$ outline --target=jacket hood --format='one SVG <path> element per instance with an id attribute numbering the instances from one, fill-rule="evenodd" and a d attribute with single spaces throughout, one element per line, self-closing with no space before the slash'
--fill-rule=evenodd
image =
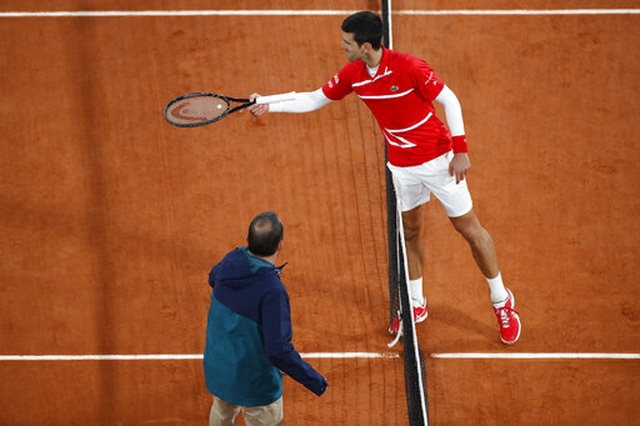
<path id="1" fill-rule="evenodd" d="M 263 275 L 279 274 L 279 269 L 272 264 L 249 253 L 246 247 L 237 248 L 226 255 L 224 259 L 211 270 L 209 282 L 233 288 L 241 288 L 254 282 L 256 276 Z"/>

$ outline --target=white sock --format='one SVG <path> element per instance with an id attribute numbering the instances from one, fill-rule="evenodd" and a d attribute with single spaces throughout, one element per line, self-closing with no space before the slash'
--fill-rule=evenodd
<path id="1" fill-rule="evenodd" d="M 409 281 L 410 292 L 412 301 L 412 304 L 416 306 L 426 304 L 426 299 L 423 294 L 423 278 L 421 277 L 414 280 Z"/>
<path id="2" fill-rule="evenodd" d="M 488 284 L 490 289 L 490 294 L 491 300 L 495 307 L 501 307 L 500 305 L 504 306 L 509 296 L 506 290 L 500 273 L 496 277 L 492 278 L 485 278 Z"/>

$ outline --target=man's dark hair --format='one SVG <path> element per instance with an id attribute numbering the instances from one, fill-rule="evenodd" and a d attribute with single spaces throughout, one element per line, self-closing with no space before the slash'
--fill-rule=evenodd
<path id="1" fill-rule="evenodd" d="M 342 31 L 354 34 L 354 38 L 360 47 L 365 42 L 370 43 L 374 50 L 378 50 L 381 45 L 383 34 L 383 26 L 382 19 L 375 13 L 368 11 L 362 11 L 349 16 L 342 22 Z"/>
<path id="2" fill-rule="evenodd" d="M 276 253 L 279 243 L 283 240 L 284 232 L 283 226 L 276 213 L 272 212 L 263 212 L 254 218 L 250 224 L 247 238 L 248 244 L 248 249 L 252 254 L 265 257 L 270 256 Z"/>

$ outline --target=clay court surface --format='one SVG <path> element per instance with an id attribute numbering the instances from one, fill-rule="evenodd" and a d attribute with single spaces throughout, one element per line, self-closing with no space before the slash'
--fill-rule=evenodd
<path id="1" fill-rule="evenodd" d="M 350 11 L 381 8 L 373 1 L 268 2 L 270 10 L 344 10 L 344 14 L 261 16 L 8 16 L 5 12 L 34 11 L 258 10 L 266 1 L 57 1 L 30 0 L 0 3 L 0 131 L 0 402 L 0 425 L 205 425 L 211 400 L 205 388 L 201 360 L 209 299 L 208 270 L 229 250 L 244 243 L 247 224 L 261 210 L 277 210 L 286 226 L 283 279 L 291 295 L 295 346 L 330 381 L 329 391 L 319 399 L 291 379 L 285 379 L 285 425 L 408 425 L 401 345 L 387 349 L 389 305 L 383 141 L 372 116 L 355 95 L 310 114 L 273 114 L 257 119 L 245 112 L 199 129 L 178 129 L 165 123 L 161 109 L 170 98 L 191 91 L 214 91 L 237 96 L 316 90 L 345 64 L 339 27 Z M 640 142 L 640 15 L 633 13 L 543 15 L 425 14 L 397 13 L 402 10 L 470 10 L 475 1 L 394 1 L 393 48 L 425 58 L 461 99 L 472 159 L 469 182 L 478 215 L 495 240 L 505 281 L 515 294 L 523 323 L 522 339 L 511 348 L 501 344 L 486 285 L 462 239 L 455 233 L 436 200 L 425 209 L 426 281 L 430 318 L 417 329 L 426 358 L 430 425 L 633 425 L 640 416 L 640 360 L 610 356 L 640 354 Z M 482 2 L 482 10 L 608 8 L 638 8 L 635 1 L 533 1 L 523 5 L 494 0 Z M 148 355 L 167 354 L 167 359 L 27 360 L 19 356 L 66 355 Z M 317 354 L 340 354 L 348 352 L 382 354 L 376 358 L 316 358 Z M 438 357 L 444 354 L 486 354 L 480 358 Z M 535 354 L 566 354 L 569 358 L 543 358 Z"/>

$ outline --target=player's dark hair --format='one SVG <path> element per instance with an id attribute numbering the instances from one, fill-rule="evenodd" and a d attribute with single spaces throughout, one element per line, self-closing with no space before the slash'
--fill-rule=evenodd
<path id="1" fill-rule="evenodd" d="M 254 218 L 250 224 L 247 238 L 248 244 L 248 249 L 252 254 L 265 257 L 270 256 L 276 253 L 279 244 L 282 240 L 284 235 L 284 228 L 276 213 L 272 212 L 263 212 Z"/>
<path id="2" fill-rule="evenodd" d="M 375 13 L 368 11 L 361 11 L 349 16 L 343 21 L 341 29 L 345 32 L 354 34 L 354 38 L 360 47 L 365 42 L 370 43 L 374 50 L 378 50 L 381 46 L 383 34 L 383 26 L 382 19 Z"/>

